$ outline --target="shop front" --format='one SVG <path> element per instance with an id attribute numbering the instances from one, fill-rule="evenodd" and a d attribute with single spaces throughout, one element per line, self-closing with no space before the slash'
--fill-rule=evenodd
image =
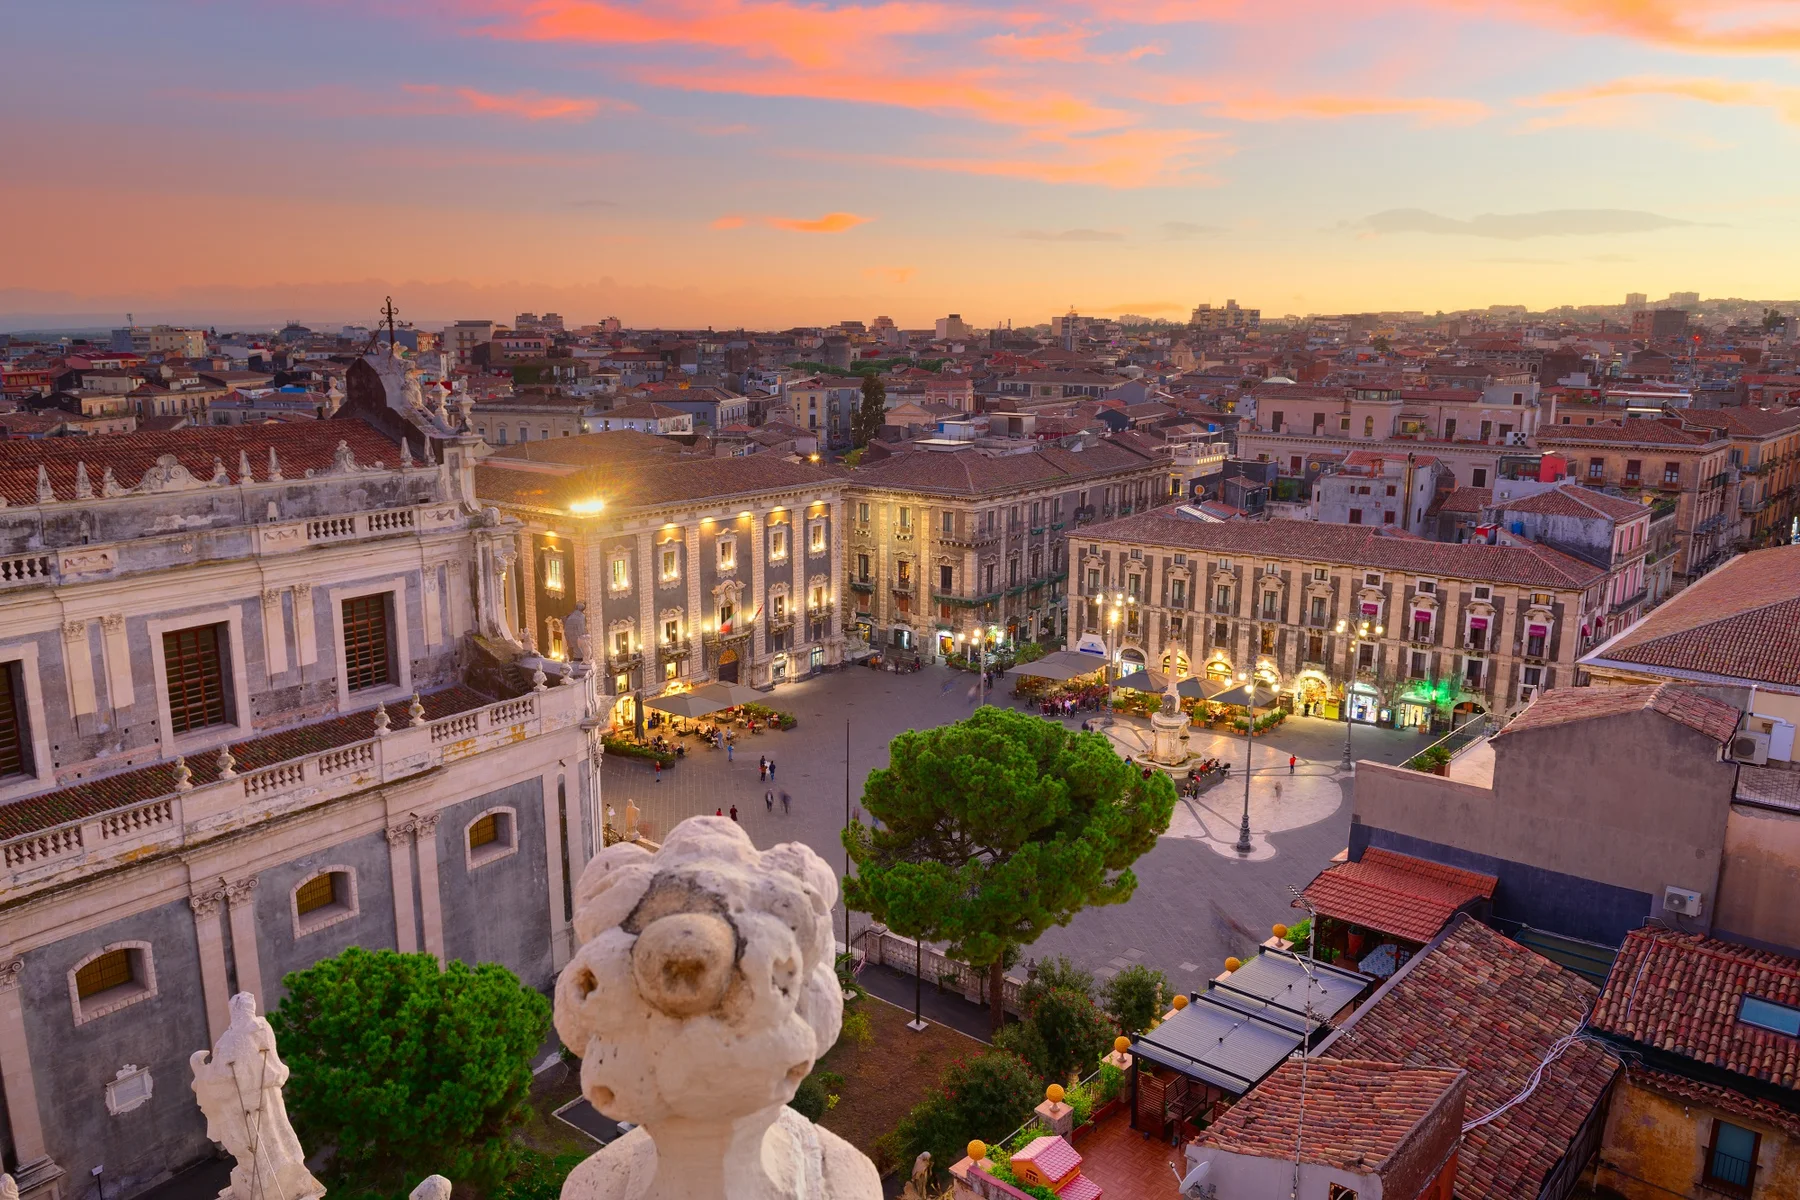
<path id="1" fill-rule="evenodd" d="M 1401 695 L 1394 709 L 1394 724 L 1397 729 L 1411 729 L 1421 733 L 1430 732 L 1435 711 L 1435 700 L 1429 685 L 1421 683 L 1410 688 Z"/>
<path id="2" fill-rule="evenodd" d="M 1298 710 L 1302 715 L 1317 716 L 1325 715 L 1324 708 L 1331 699 L 1329 684 L 1323 673 L 1315 670 L 1307 670 L 1296 677 L 1294 688 L 1294 700 Z"/>
<path id="3" fill-rule="evenodd" d="M 1349 686 L 1346 696 L 1346 702 L 1349 719 L 1358 723 L 1377 724 L 1380 719 L 1381 711 L 1379 695 L 1373 686 L 1363 683 L 1354 683 Z"/>

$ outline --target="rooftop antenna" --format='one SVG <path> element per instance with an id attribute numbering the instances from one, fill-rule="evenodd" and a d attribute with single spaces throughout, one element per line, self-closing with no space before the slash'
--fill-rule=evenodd
<path id="1" fill-rule="evenodd" d="M 397 311 L 392 302 L 392 297 L 388 296 L 381 311 L 389 334 L 389 354 L 397 354 L 397 345 L 395 339 L 395 318 Z"/>

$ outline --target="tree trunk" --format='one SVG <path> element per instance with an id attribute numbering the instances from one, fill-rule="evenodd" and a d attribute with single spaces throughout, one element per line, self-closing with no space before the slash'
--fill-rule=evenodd
<path id="1" fill-rule="evenodd" d="M 1003 956 L 996 958 L 990 967 L 989 978 L 991 1033 L 996 1035 L 1003 1029 L 1005 1021 L 1004 991 L 1005 969 Z"/>

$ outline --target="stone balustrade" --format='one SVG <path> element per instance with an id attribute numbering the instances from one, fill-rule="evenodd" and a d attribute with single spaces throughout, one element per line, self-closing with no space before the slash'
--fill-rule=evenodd
<path id="1" fill-rule="evenodd" d="M 396 725 L 377 737 L 311 754 L 0 842 L 0 893 L 16 895 L 49 886 L 77 872 L 90 872 L 111 864 L 185 846 L 268 819 L 273 814 L 308 808 L 373 786 L 429 771 L 443 764 L 579 723 L 586 714 L 587 688 L 553 688 L 415 726 Z"/>
<path id="2" fill-rule="evenodd" d="M 467 518 L 455 503 L 433 503 L 298 520 L 265 522 L 205 530 L 204 559 L 264 557 L 321 547 L 410 534 L 425 535 L 464 528 Z M 86 583 L 151 571 L 166 570 L 172 563 L 192 561 L 197 545 L 194 531 L 0 556 L 0 591 Z"/>
<path id="3" fill-rule="evenodd" d="M 937 983 L 975 1003 L 987 1004 L 986 987 L 990 972 L 951 958 L 928 946 L 921 948 L 914 940 L 897 935 L 881 925 L 873 925 L 857 937 L 856 942 L 863 950 L 867 962 L 891 967 L 905 973 L 921 975 L 925 980 Z M 1008 975 L 1003 986 L 1003 1005 L 1007 1011 L 1016 1014 L 1023 1013 L 1019 997 L 1023 981 Z"/>

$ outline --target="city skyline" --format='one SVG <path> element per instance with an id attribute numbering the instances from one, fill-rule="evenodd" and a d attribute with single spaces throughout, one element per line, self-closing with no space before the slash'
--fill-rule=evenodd
<path id="1" fill-rule="evenodd" d="M 0 208 L 20 230 L 0 297 L 0 325 L 139 319 L 353 317 L 391 290 L 421 319 L 555 308 L 583 321 L 614 313 L 636 326 L 788 326 L 885 313 L 912 327 L 954 310 L 976 325 L 1038 323 L 1065 309 L 1180 319 L 1195 302 L 1231 299 L 1278 314 L 1619 303 L 1627 292 L 1780 297 L 1799 262 L 1798 88 L 1785 81 L 1800 50 L 1800 23 L 1785 5 L 1731 0 L 1698 17 L 1665 0 L 1383 1 L 1350 17 L 1310 0 L 1270 8 L 1220 0 L 1142 6 L 810 5 L 742 0 L 643 5 L 475 0 L 452 5 L 380 4 L 354 12 L 330 2 L 236 10 L 84 3 L 16 14 L 20 43 L 37 46 L 0 85 L 16 121 L 4 133 L 9 162 L 35 165 L 0 182 Z"/>

